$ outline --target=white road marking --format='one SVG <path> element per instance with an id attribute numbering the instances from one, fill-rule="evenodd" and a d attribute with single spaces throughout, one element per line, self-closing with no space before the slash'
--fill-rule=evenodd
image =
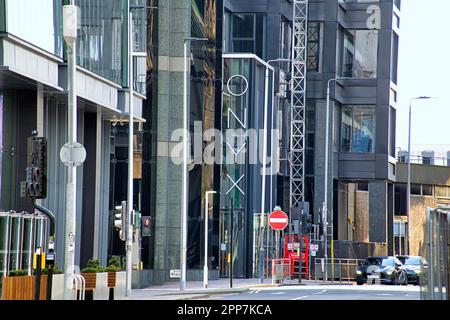
<path id="1" fill-rule="evenodd" d="M 323 291 L 316 293 L 313 294 L 318 295 L 319 295 L 326 292 L 328 290 L 323 290 Z"/>
<path id="2" fill-rule="evenodd" d="M 299 300 L 309 297 L 307 296 L 300 296 L 302 297 L 298 297 L 291 300 Z"/>
<path id="3" fill-rule="evenodd" d="M 287 293 L 284 292 L 274 292 L 269 294 L 276 295 L 282 295 Z"/>

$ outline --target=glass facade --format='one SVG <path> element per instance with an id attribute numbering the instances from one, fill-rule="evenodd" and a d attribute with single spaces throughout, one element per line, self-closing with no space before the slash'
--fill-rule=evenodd
<path id="1" fill-rule="evenodd" d="M 27 0 L 4 0 L 4 13 L 0 13 L 5 15 L 4 21 L 7 23 L 0 23 L 0 31 L 5 31 L 26 41 L 48 52 L 61 57 L 63 52 L 62 48 L 62 1 L 54 0 L 41 0 L 37 1 Z"/>
<path id="2" fill-rule="evenodd" d="M 89 0 L 75 0 L 76 5 L 80 7 L 81 19 L 81 24 L 77 41 L 77 64 L 84 68 L 118 84 L 125 86 L 127 81 L 126 65 L 127 41 L 127 9 L 125 0 L 99 0 L 95 1 Z"/>
<path id="3" fill-rule="evenodd" d="M 224 42 L 224 47 L 227 52 L 232 52 L 253 53 L 264 59 L 266 50 L 265 45 L 265 39 L 266 19 L 264 15 L 258 14 L 247 14 L 231 13 L 227 12 L 225 15 L 224 24 L 224 34 L 229 37 Z"/>
<path id="4" fill-rule="evenodd" d="M 320 71 L 321 45 L 322 47 L 321 41 L 322 37 L 321 36 L 321 22 L 308 22 L 308 41 L 307 52 L 308 56 L 307 61 L 307 67 L 308 71 L 318 72 Z"/>
<path id="5" fill-rule="evenodd" d="M 342 77 L 361 78 L 377 78 L 377 72 L 378 36 L 378 30 L 345 30 L 343 35 L 342 52 L 342 57 L 340 74 Z"/>
<path id="6" fill-rule="evenodd" d="M 124 87 L 128 87 L 128 9 L 126 0 L 75 0 L 76 5 L 80 7 L 81 23 L 77 41 L 77 64 L 82 67 L 92 72 Z M 142 7 L 147 4 L 145 0 L 131 0 L 130 4 L 133 15 L 133 39 L 134 65 L 133 69 L 134 77 L 133 84 L 136 91 L 144 95 L 146 91 L 146 58 L 141 54 L 146 52 L 146 9 Z"/>
<path id="7" fill-rule="evenodd" d="M 341 152 L 366 153 L 373 153 L 375 149 L 375 130 L 376 126 L 375 119 L 375 107 L 364 107 L 355 106 L 351 107 L 342 107 L 342 119 L 341 142 Z"/>

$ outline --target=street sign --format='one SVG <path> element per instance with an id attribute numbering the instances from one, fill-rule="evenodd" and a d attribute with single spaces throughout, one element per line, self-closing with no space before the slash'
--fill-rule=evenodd
<path id="1" fill-rule="evenodd" d="M 289 220 L 287 214 L 282 211 L 274 211 L 269 217 L 269 224 L 271 228 L 277 231 L 279 231 L 283 230 L 288 226 Z"/>
<path id="2" fill-rule="evenodd" d="M 170 270 L 170 277 L 171 279 L 176 278 L 181 278 L 181 270 Z"/>

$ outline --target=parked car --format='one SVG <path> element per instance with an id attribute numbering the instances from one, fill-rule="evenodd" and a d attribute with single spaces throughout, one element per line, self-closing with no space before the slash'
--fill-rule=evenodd
<path id="1" fill-rule="evenodd" d="M 419 285 L 421 277 L 428 268 L 428 264 L 426 260 L 422 257 L 418 256 L 409 256 L 406 255 L 402 256 L 396 256 L 403 264 L 407 272 L 407 278 L 409 284 Z"/>
<path id="2" fill-rule="evenodd" d="M 370 257 L 365 260 L 358 268 L 356 278 L 357 285 L 361 285 L 368 282 L 373 281 L 376 283 L 384 284 L 403 285 L 407 285 L 407 272 L 400 260 L 395 257 L 391 256 L 382 256 L 378 257 Z"/>

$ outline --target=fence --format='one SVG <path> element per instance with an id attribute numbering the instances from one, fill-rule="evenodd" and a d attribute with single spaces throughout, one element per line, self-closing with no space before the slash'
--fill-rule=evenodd
<path id="1" fill-rule="evenodd" d="M 448 292 L 450 288 L 450 255 L 450 231 L 449 227 L 450 223 L 450 207 L 440 207 L 436 209 L 427 208 L 426 241 L 426 259 L 428 263 L 423 269 L 420 279 L 421 295 L 421 299 L 426 300 L 450 300 Z"/>
<path id="2" fill-rule="evenodd" d="M 28 272 L 28 276 L 32 274 L 33 254 L 38 247 L 46 248 L 48 236 L 48 218 L 39 214 L 30 214 L 25 212 L 19 213 L 11 211 L 9 212 L 0 212 L 0 281 L 4 277 L 9 275 L 10 271 L 17 270 L 23 270 Z"/>
<path id="3" fill-rule="evenodd" d="M 356 279 L 356 272 L 359 265 L 365 260 L 361 259 L 339 259 L 341 258 L 333 259 L 315 258 L 314 265 L 314 281 L 324 280 L 323 281 L 327 278 L 333 282 L 335 281 L 344 282 L 354 282 Z"/>
<path id="4" fill-rule="evenodd" d="M 291 259 L 286 259 L 282 258 L 284 259 L 273 259 L 272 262 L 272 283 L 275 284 L 279 283 L 283 283 L 283 281 L 291 277 Z"/>

